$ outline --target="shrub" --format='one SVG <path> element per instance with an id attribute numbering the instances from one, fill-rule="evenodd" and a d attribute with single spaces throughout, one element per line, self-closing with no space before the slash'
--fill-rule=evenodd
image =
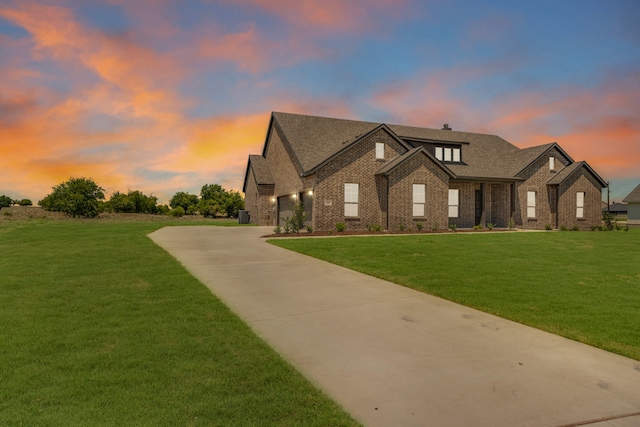
<path id="1" fill-rule="evenodd" d="M 190 212 L 194 213 L 197 211 L 197 207 L 199 200 L 197 195 L 190 194 L 185 192 L 177 192 L 171 199 L 169 204 L 173 208 L 181 207 L 186 214 Z"/>
<path id="2" fill-rule="evenodd" d="M 487 226 L 487 227 L 489 230 L 493 230 L 495 226 L 496 225 L 492 223 L 488 223 Z"/>
<path id="3" fill-rule="evenodd" d="M 308 233 L 312 233 L 313 231 L 313 227 L 309 225 L 308 226 L 307 224 L 306 229 Z"/>
<path id="4" fill-rule="evenodd" d="M 177 217 L 177 218 L 182 217 L 186 214 L 185 213 L 184 209 L 180 206 L 177 207 L 173 209 L 172 209 L 168 212 L 170 216 Z"/>
<path id="5" fill-rule="evenodd" d="M 290 234 L 292 231 L 291 221 L 290 221 L 289 217 L 285 217 L 284 220 L 284 225 L 283 227 L 285 234 Z"/>
<path id="6" fill-rule="evenodd" d="M 452 231 L 456 231 L 457 229 L 457 225 L 452 223 L 453 224 L 449 224 L 448 228 Z"/>
<path id="7" fill-rule="evenodd" d="M 13 204 L 13 200 L 9 197 L 5 195 L 0 195 L 0 209 L 4 207 L 9 207 Z"/>
<path id="8" fill-rule="evenodd" d="M 62 212 L 70 216 L 76 217 L 80 216 L 92 218 L 98 215 L 100 211 L 100 205 L 99 201 L 104 199 L 104 189 L 99 186 L 90 178 L 70 178 L 69 180 L 53 187 L 53 192 L 38 203 L 46 210 Z"/>
<path id="9" fill-rule="evenodd" d="M 292 205 L 293 211 L 293 217 L 289 220 L 292 231 L 297 233 L 305 227 L 305 222 L 308 216 L 308 212 L 305 211 L 304 206 L 302 200 L 298 200 Z"/>
<path id="10" fill-rule="evenodd" d="M 369 232 L 379 232 L 383 229 L 382 228 L 380 224 L 370 224 L 372 225 L 367 225 L 367 228 Z"/>
<path id="11" fill-rule="evenodd" d="M 433 232 L 434 231 L 437 231 L 439 229 L 439 225 L 438 223 L 434 223 L 432 227 Z"/>
<path id="12" fill-rule="evenodd" d="M 514 220 L 511 218 L 509 221 L 508 227 L 509 229 L 513 229 L 515 225 Z"/>
<path id="13" fill-rule="evenodd" d="M 602 221 L 604 222 L 604 226 L 606 229 L 610 231 L 614 229 L 616 221 L 615 215 L 613 213 L 605 211 L 604 213 L 603 211 Z"/>
<path id="14" fill-rule="evenodd" d="M 580 231 L 580 229 L 578 225 L 574 225 L 572 228 L 572 231 Z"/>
<path id="15" fill-rule="evenodd" d="M 335 227 L 336 231 L 340 232 L 344 232 L 346 228 L 346 224 L 343 222 L 338 222 Z"/>
<path id="16" fill-rule="evenodd" d="M 281 225 L 276 225 L 274 229 L 273 228 L 274 233 L 279 234 L 282 232 L 282 228 Z"/>
<path id="17" fill-rule="evenodd" d="M 156 213 L 160 215 L 167 215 L 170 211 L 171 210 L 169 206 L 165 204 L 161 205 L 156 206 Z"/>
<path id="18" fill-rule="evenodd" d="M 568 229 L 565 225 L 561 225 L 560 230 L 563 231 L 568 231 Z"/>
<path id="19" fill-rule="evenodd" d="M 484 227 L 480 224 L 476 225 L 472 228 L 475 230 L 482 230 L 483 228 Z"/>
<path id="20" fill-rule="evenodd" d="M 552 226 L 552 224 L 548 223 L 546 224 L 545 225 L 545 230 L 549 230 L 548 231 L 553 229 Z"/>
<path id="21" fill-rule="evenodd" d="M 419 232 L 420 231 L 423 229 L 423 224 L 421 222 L 417 222 L 416 224 L 416 228 Z"/>
<path id="22" fill-rule="evenodd" d="M 398 227 L 399 231 L 404 231 L 405 227 L 404 224 L 399 224 Z"/>

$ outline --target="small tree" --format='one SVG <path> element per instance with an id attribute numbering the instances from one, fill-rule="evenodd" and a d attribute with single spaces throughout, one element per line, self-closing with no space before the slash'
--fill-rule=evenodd
<path id="1" fill-rule="evenodd" d="M 0 209 L 4 207 L 10 207 L 13 203 L 13 199 L 5 195 L 1 195 L 0 198 Z"/>
<path id="2" fill-rule="evenodd" d="M 197 205 L 199 201 L 198 196 L 184 192 L 178 192 L 171 198 L 170 202 L 170 206 L 175 209 L 175 208 L 180 207 L 187 213 L 191 212 L 195 212 Z M 192 207 L 190 210 L 190 205 Z"/>
<path id="3" fill-rule="evenodd" d="M 22 199 L 18 201 L 17 200 L 14 202 L 20 206 L 32 206 L 32 201 L 29 199 Z"/>
<path id="4" fill-rule="evenodd" d="M 239 192 L 230 191 L 226 193 L 223 208 L 229 218 L 237 218 L 239 210 L 244 209 L 244 200 L 242 196 Z"/>
<path id="5" fill-rule="evenodd" d="M 46 210 L 53 211 L 59 211 L 73 217 L 82 216 L 89 218 L 97 216 L 99 212 L 99 201 L 104 199 L 104 189 L 99 186 L 90 178 L 70 178 L 69 180 L 53 187 L 53 192 L 38 203 Z"/>

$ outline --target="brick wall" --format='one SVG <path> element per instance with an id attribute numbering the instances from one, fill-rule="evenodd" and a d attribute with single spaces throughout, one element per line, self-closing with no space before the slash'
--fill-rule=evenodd
<path id="1" fill-rule="evenodd" d="M 269 143 L 265 157 L 266 157 L 273 177 L 275 182 L 274 195 L 279 196 L 296 193 L 303 191 L 303 185 L 300 176 L 300 171 L 284 145 L 280 134 L 277 130 L 277 126 L 273 126 L 269 138 Z"/>
<path id="2" fill-rule="evenodd" d="M 367 225 L 379 224 L 384 228 L 386 224 L 386 207 L 383 202 L 386 197 L 386 185 L 385 181 L 375 176 L 376 171 L 383 167 L 387 162 L 406 151 L 406 149 L 390 136 L 386 131 L 381 129 L 354 145 L 319 169 L 315 175 L 315 181 L 313 207 L 313 227 L 317 230 L 330 230 L 335 228 L 336 223 L 345 222 L 348 229 L 366 229 Z M 348 218 L 344 216 L 344 183 L 359 183 L 359 215 L 355 218 Z M 375 142 L 385 142 L 385 159 L 375 159 Z"/>
<path id="3" fill-rule="evenodd" d="M 563 226 L 570 229 L 577 225 L 582 230 L 588 230 L 595 226 L 600 226 L 602 222 L 601 200 L 602 196 L 600 184 L 585 168 L 581 168 L 575 172 L 559 186 L 558 191 L 559 195 L 558 200 L 558 227 Z M 584 205 L 584 219 L 577 218 L 577 192 L 585 192 Z"/>
<path id="4" fill-rule="evenodd" d="M 488 184 L 484 186 L 488 189 L 485 198 L 490 201 L 486 216 L 486 223 L 492 223 L 497 227 L 503 228 L 508 227 L 511 215 L 511 184 Z"/>
<path id="5" fill-rule="evenodd" d="M 464 182 L 450 182 L 450 189 L 459 189 L 459 208 L 458 210 L 459 214 L 458 218 L 450 217 L 448 219 L 447 225 L 452 224 L 459 228 L 471 228 L 475 225 L 475 195 L 476 183 Z M 448 207 L 448 193 L 445 201 Z"/>
<path id="6" fill-rule="evenodd" d="M 273 209 L 274 203 L 272 202 L 274 187 L 273 185 L 257 185 L 254 174 L 252 169 L 250 168 L 248 173 L 246 190 L 245 195 L 245 210 L 249 211 L 250 218 L 250 222 L 259 225 L 274 225 L 275 212 Z"/>
<path id="7" fill-rule="evenodd" d="M 554 228 L 556 220 L 555 208 L 555 193 L 550 188 L 547 183 L 554 175 L 569 164 L 569 160 L 561 153 L 557 150 L 553 149 L 536 161 L 527 167 L 519 176 L 526 180 L 516 184 L 516 211 L 514 215 L 514 220 L 517 226 L 527 229 L 543 229 L 549 224 Z M 527 191 L 536 191 L 536 214 L 535 218 L 528 218 L 527 213 Z M 555 171 L 549 170 L 549 157 L 555 157 Z"/>
<path id="8" fill-rule="evenodd" d="M 449 175 L 423 154 L 419 153 L 397 167 L 388 177 L 389 193 L 389 217 L 388 228 L 392 230 L 398 230 L 401 226 L 406 229 L 410 228 L 415 230 L 418 222 L 426 229 L 445 229 L 448 225 L 448 203 Z M 425 215 L 420 217 L 413 217 L 413 184 L 425 184 Z"/>

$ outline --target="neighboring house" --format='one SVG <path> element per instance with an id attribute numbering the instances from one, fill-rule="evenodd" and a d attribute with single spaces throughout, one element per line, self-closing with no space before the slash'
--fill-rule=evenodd
<path id="1" fill-rule="evenodd" d="M 292 217 L 292 204 L 301 199 L 308 214 L 307 222 L 315 230 L 332 230 L 338 222 L 345 222 L 348 229 L 365 229 L 371 225 L 381 225 L 384 229 L 397 230 L 401 227 L 415 229 L 418 222 L 426 229 L 445 229 L 451 224 L 464 228 L 491 223 L 498 227 L 514 226 L 530 229 L 542 229 L 548 226 L 588 229 L 601 225 L 601 192 L 606 183 L 585 161 L 576 162 L 556 143 L 521 149 L 495 135 L 453 131 L 446 125 L 442 130 L 274 112 L 271 116 L 262 154 L 249 156 L 244 182 L 245 204 L 252 222 L 261 225 L 283 225 L 285 217 Z"/>
<path id="2" fill-rule="evenodd" d="M 620 216 L 625 216 L 627 215 L 628 205 L 625 203 L 621 203 L 615 202 L 610 205 L 605 205 L 602 209 L 603 212 L 609 212 L 615 215 Z"/>
<path id="3" fill-rule="evenodd" d="M 633 227 L 640 227 L 640 183 L 627 197 L 622 200 L 627 203 L 627 210 L 628 220 L 627 224 L 630 228 Z"/>

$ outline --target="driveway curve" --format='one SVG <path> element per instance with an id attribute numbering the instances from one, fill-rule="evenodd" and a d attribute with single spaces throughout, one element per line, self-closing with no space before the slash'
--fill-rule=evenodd
<path id="1" fill-rule="evenodd" d="M 164 227 L 149 237 L 178 260 L 280 354 L 366 426 L 419 426 L 460 427 L 533 426 L 556 427 L 565 426 L 628 427 L 640 425 L 640 362 L 484 313 L 322 261 L 268 244 L 259 237 L 272 231 L 267 227 L 187 227 Z"/>

